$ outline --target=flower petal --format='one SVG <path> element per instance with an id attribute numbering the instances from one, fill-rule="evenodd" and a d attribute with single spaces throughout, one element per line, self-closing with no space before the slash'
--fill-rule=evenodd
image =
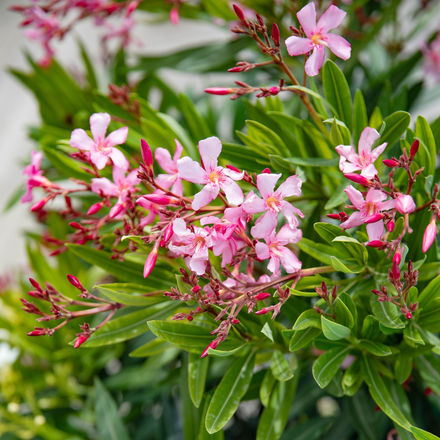
<path id="1" fill-rule="evenodd" d="M 267 238 L 272 232 L 276 228 L 277 222 L 277 214 L 270 211 L 268 211 L 257 220 L 254 226 L 251 230 L 251 233 L 254 238 Z"/>
<path id="2" fill-rule="evenodd" d="M 270 253 L 268 245 L 262 242 L 258 242 L 255 246 L 255 249 L 258 259 L 263 260 L 270 258 Z"/>
<path id="3" fill-rule="evenodd" d="M 96 113 L 90 116 L 90 126 L 95 143 L 99 144 L 104 141 L 106 132 L 111 120 L 110 114 L 105 113 Z"/>
<path id="4" fill-rule="evenodd" d="M 242 190 L 236 182 L 230 178 L 226 177 L 220 184 L 220 188 L 225 192 L 226 198 L 229 203 L 233 205 L 238 206 L 242 204 L 244 198 Z"/>
<path id="5" fill-rule="evenodd" d="M 281 261 L 282 266 L 283 266 L 287 273 L 294 273 L 300 270 L 302 266 L 301 262 L 298 258 L 291 250 L 286 247 L 282 246 L 278 246 L 277 251 L 280 255 L 279 257 Z"/>
<path id="6" fill-rule="evenodd" d="M 361 170 L 361 169 L 358 165 L 348 162 L 346 158 L 342 156 L 340 158 L 339 167 L 342 173 L 347 174 L 347 173 L 351 173 L 355 171 Z"/>
<path id="7" fill-rule="evenodd" d="M 317 24 L 316 29 L 318 33 L 326 34 L 328 31 L 337 27 L 340 25 L 346 15 L 346 12 L 333 5 L 332 4 L 320 18 Z"/>
<path id="8" fill-rule="evenodd" d="M 369 164 L 369 165 L 362 169 L 361 174 L 364 177 L 370 180 L 373 179 L 376 174 L 378 174 L 378 172 L 373 163 Z"/>
<path id="9" fill-rule="evenodd" d="M 107 136 L 105 140 L 106 146 L 111 147 L 125 143 L 128 133 L 128 127 L 122 127 L 112 132 Z"/>
<path id="10" fill-rule="evenodd" d="M 182 158 L 177 161 L 177 166 L 180 178 L 188 181 L 194 183 L 203 184 L 209 181 L 206 171 L 201 168 L 200 164 L 191 159 L 191 158 L 187 156 Z"/>
<path id="11" fill-rule="evenodd" d="M 297 214 L 299 217 L 304 218 L 304 214 L 297 208 L 295 207 L 291 204 L 287 202 L 283 201 L 280 209 L 287 221 L 290 226 L 290 227 L 295 228 L 297 227 L 299 223 L 297 217 L 296 219 Z"/>
<path id="12" fill-rule="evenodd" d="M 204 275 L 204 274 L 206 270 L 206 259 L 200 259 L 192 257 L 190 260 L 189 265 L 191 270 L 195 272 L 196 272 L 197 275 Z"/>
<path id="13" fill-rule="evenodd" d="M 257 185 L 258 189 L 263 197 L 265 199 L 269 198 L 274 192 L 275 185 L 282 175 L 283 174 L 270 174 L 264 173 L 257 176 Z"/>
<path id="14" fill-rule="evenodd" d="M 366 202 L 370 202 L 377 203 L 382 202 L 387 199 L 387 195 L 381 191 L 370 188 L 365 198 Z"/>
<path id="15" fill-rule="evenodd" d="M 207 205 L 218 196 L 219 191 L 219 187 L 217 185 L 213 185 L 209 183 L 210 184 L 206 184 L 202 190 L 194 196 L 194 199 L 192 203 L 192 209 L 196 211 L 203 207 Z"/>
<path id="16" fill-rule="evenodd" d="M 335 34 L 327 34 L 324 39 L 326 42 L 330 50 L 338 57 L 344 60 L 350 59 L 351 54 L 351 46 L 349 42 L 339 35 Z"/>
<path id="17" fill-rule="evenodd" d="M 242 180 L 244 176 L 244 171 L 242 172 L 241 173 L 227 168 L 223 168 L 222 170 L 223 174 L 233 179 L 234 180 Z"/>
<path id="18" fill-rule="evenodd" d="M 137 178 L 138 170 L 139 169 L 136 169 L 132 171 L 127 175 L 126 179 L 125 179 L 128 184 L 133 185 L 131 186 L 137 185 L 140 183 L 140 179 Z"/>
<path id="19" fill-rule="evenodd" d="M 249 195 L 243 205 L 243 209 L 246 213 L 251 214 L 262 212 L 267 210 L 269 208 L 268 207 L 264 200 L 259 197 L 258 195 L 254 194 L 253 193 L 250 197 Z"/>
<path id="20" fill-rule="evenodd" d="M 350 185 L 343 191 L 346 192 L 350 200 L 357 209 L 361 209 L 361 208 L 364 203 L 364 199 L 361 192 L 357 190 L 351 185 Z"/>
<path id="21" fill-rule="evenodd" d="M 107 156 L 96 150 L 92 150 L 90 155 L 92 163 L 94 163 L 96 166 L 98 170 L 102 170 L 106 165 L 108 158 Z"/>
<path id="22" fill-rule="evenodd" d="M 183 147 L 177 139 L 175 139 L 176 149 L 175 148 L 175 153 L 173 157 L 173 161 L 176 163 L 179 158 L 180 160 L 181 155 L 183 151 Z"/>
<path id="23" fill-rule="evenodd" d="M 119 194 L 118 186 L 112 182 L 107 178 L 94 178 L 90 180 L 92 181 L 91 189 L 94 193 L 99 194 L 100 194 L 101 190 L 104 195 L 113 196 L 118 196 Z"/>
<path id="24" fill-rule="evenodd" d="M 76 148 L 80 150 L 86 150 L 86 151 L 90 150 L 95 146 L 95 142 L 91 139 L 83 129 L 76 129 L 72 131 L 70 142 L 70 146 L 74 148 Z"/>
<path id="25" fill-rule="evenodd" d="M 374 223 L 368 223 L 366 227 L 368 235 L 369 241 L 380 240 L 384 232 L 384 224 L 383 219 L 379 221 Z"/>
<path id="26" fill-rule="evenodd" d="M 349 146 L 343 145 L 338 145 L 335 149 L 337 153 L 341 156 L 345 157 L 348 160 L 352 162 L 357 156 L 356 152 L 355 151 L 352 146 L 348 145 Z"/>
<path id="27" fill-rule="evenodd" d="M 378 207 L 380 211 L 384 211 L 388 210 L 393 209 L 396 207 L 396 202 L 395 198 L 384 202 L 378 203 Z"/>
<path id="28" fill-rule="evenodd" d="M 216 137 L 209 137 L 209 138 L 199 141 L 199 150 L 202 161 L 203 167 L 208 173 L 213 172 L 217 167 L 218 162 L 217 160 L 222 150 L 222 145 L 220 140 Z"/>
<path id="29" fill-rule="evenodd" d="M 300 197 L 301 193 L 301 188 L 302 182 L 300 178 L 296 176 L 291 176 L 286 179 L 279 187 L 275 193 L 279 197 L 283 198 L 294 196 Z"/>
<path id="30" fill-rule="evenodd" d="M 161 168 L 169 174 L 175 174 L 179 171 L 177 171 L 177 167 L 172 158 L 170 153 L 167 149 L 158 147 L 160 148 L 156 148 L 155 153 L 155 158 L 156 160 L 159 164 Z"/>
<path id="31" fill-rule="evenodd" d="M 360 138 L 358 148 L 359 155 L 364 156 L 369 156 L 371 152 L 371 149 L 376 140 L 380 137 L 379 133 L 374 128 L 366 127 L 362 132 Z"/>
<path id="32" fill-rule="evenodd" d="M 344 229 L 350 229 L 350 228 L 362 225 L 364 222 L 365 218 L 361 216 L 361 212 L 357 211 L 350 216 L 348 220 L 340 224 L 340 227 Z"/>
<path id="33" fill-rule="evenodd" d="M 272 256 L 267 267 L 269 271 L 271 271 L 274 275 L 274 273 L 278 272 L 280 265 L 280 260 L 277 255 L 272 254 Z"/>
<path id="34" fill-rule="evenodd" d="M 388 144 L 385 142 L 374 149 L 371 153 L 372 162 L 373 162 L 378 159 L 378 158 L 383 152 L 387 146 Z"/>
<path id="35" fill-rule="evenodd" d="M 171 189 L 171 191 L 175 194 L 179 196 L 181 196 L 183 195 L 183 191 L 182 180 L 178 177 L 174 179 L 176 180 L 175 181 Z"/>
<path id="36" fill-rule="evenodd" d="M 308 59 L 305 66 L 305 70 L 308 76 L 314 76 L 318 75 L 319 71 L 323 64 L 325 56 L 324 46 L 315 46 L 315 48 L 312 53 L 312 54 Z"/>
<path id="37" fill-rule="evenodd" d="M 307 38 L 303 38 L 295 36 L 292 36 L 287 38 L 285 42 L 288 52 L 290 56 L 296 56 L 308 53 L 313 49 L 314 45 L 311 40 Z"/>
<path id="38" fill-rule="evenodd" d="M 297 13 L 297 17 L 304 31 L 308 38 L 311 38 L 316 28 L 316 11 L 314 2 L 310 2 Z"/>
<path id="39" fill-rule="evenodd" d="M 300 241 L 302 238 L 302 233 L 301 229 L 292 228 L 287 224 L 280 229 L 276 236 L 276 240 L 282 244 L 292 243 L 296 243 Z"/>
<path id="40" fill-rule="evenodd" d="M 43 158 L 43 154 L 40 152 L 36 151 L 32 151 L 31 154 L 31 164 L 34 168 L 35 172 L 36 172 L 40 169 L 42 160 Z"/>
<path id="41" fill-rule="evenodd" d="M 127 170 L 129 166 L 129 162 L 128 161 L 125 157 L 123 153 L 119 150 L 113 147 L 111 152 L 109 156 L 112 160 L 114 165 L 119 168 L 121 168 Z"/>

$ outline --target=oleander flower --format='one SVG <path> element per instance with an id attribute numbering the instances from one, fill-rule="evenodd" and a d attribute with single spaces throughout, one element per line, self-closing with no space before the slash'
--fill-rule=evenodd
<path id="1" fill-rule="evenodd" d="M 170 152 L 166 149 L 158 147 L 155 151 L 155 158 L 161 168 L 168 174 L 159 174 L 155 179 L 158 185 L 162 186 L 163 188 L 168 189 L 171 187 L 172 192 L 177 195 L 182 196 L 183 194 L 182 182 L 178 171 L 177 162 L 181 157 L 183 148 L 177 139 L 175 139 L 176 149 L 173 158 L 171 158 Z"/>

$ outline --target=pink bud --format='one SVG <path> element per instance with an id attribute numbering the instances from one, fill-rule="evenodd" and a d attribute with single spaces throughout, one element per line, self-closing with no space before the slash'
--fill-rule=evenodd
<path id="1" fill-rule="evenodd" d="M 82 229 L 82 227 L 79 223 L 75 222 L 71 222 L 70 221 L 69 226 L 75 229 Z"/>
<path id="2" fill-rule="evenodd" d="M 190 322 L 193 321 L 193 317 L 194 316 L 188 315 L 186 319 Z"/>
<path id="3" fill-rule="evenodd" d="M 261 293 L 257 294 L 254 298 L 255 300 L 260 301 L 264 300 L 270 297 L 271 296 L 270 293 Z"/>
<path id="4" fill-rule="evenodd" d="M 90 336 L 81 335 L 75 340 L 74 344 L 74 348 L 76 349 L 80 347 L 89 337 Z"/>
<path id="5" fill-rule="evenodd" d="M 236 73 L 237 72 L 241 72 L 246 69 L 246 66 L 235 66 L 235 67 L 228 69 L 228 72 Z"/>
<path id="6" fill-rule="evenodd" d="M 393 259 L 392 270 L 393 278 L 396 280 L 400 280 L 401 276 L 399 265 L 401 261 L 401 255 L 399 251 L 398 251 L 394 254 Z"/>
<path id="7" fill-rule="evenodd" d="M 34 204 L 30 209 L 32 212 L 37 211 L 43 208 L 45 204 L 46 204 L 48 200 L 46 199 L 42 199 Z"/>
<path id="8" fill-rule="evenodd" d="M 139 5 L 140 2 L 138 1 L 132 1 L 128 6 L 126 12 L 126 16 L 130 15 Z"/>
<path id="9" fill-rule="evenodd" d="M 41 336 L 46 335 L 46 329 L 40 329 L 32 331 L 27 334 L 29 336 Z"/>
<path id="10" fill-rule="evenodd" d="M 163 240 L 166 244 L 169 241 L 173 234 L 173 225 L 171 222 L 166 228 L 164 233 Z"/>
<path id="11" fill-rule="evenodd" d="M 262 170 L 262 174 L 271 174 L 271 170 L 268 168 L 266 168 Z"/>
<path id="12" fill-rule="evenodd" d="M 431 220 L 431 221 L 426 228 L 423 237 L 422 250 L 425 254 L 434 242 L 436 237 L 437 231 L 436 223 L 435 218 Z"/>
<path id="13" fill-rule="evenodd" d="M 272 39 L 275 45 L 275 46 L 279 47 L 280 45 L 280 32 L 278 27 L 276 23 L 275 22 L 272 26 Z"/>
<path id="14" fill-rule="evenodd" d="M 410 153 L 410 157 L 413 158 L 416 154 L 419 148 L 419 140 L 416 139 L 411 146 Z"/>
<path id="15" fill-rule="evenodd" d="M 393 231 L 395 227 L 395 223 L 394 221 L 390 221 L 389 223 L 388 221 L 387 228 L 388 232 L 392 232 Z"/>
<path id="16" fill-rule="evenodd" d="M 408 214 L 414 211 L 416 207 L 413 198 L 409 195 L 401 195 L 397 198 L 396 203 L 396 209 L 402 214 Z"/>
<path id="17" fill-rule="evenodd" d="M 268 308 L 264 308 L 260 310 L 256 312 L 255 311 L 255 315 L 263 315 L 268 313 L 269 312 Z"/>
<path id="18" fill-rule="evenodd" d="M 237 5 L 233 4 L 233 7 L 236 14 L 238 18 L 242 21 L 246 21 L 245 17 L 243 12 Z"/>
<path id="19" fill-rule="evenodd" d="M 217 95 L 226 95 L 234 93 L 234 89 L 232 88 L 214 87 L 210 88 L 208 88 L 204 90 L 206 93 Z"/>
<path id="20" fill-rule="evenodd" d="M 380 213 L 376 213 L 371 216 L 367 217 L 364 222 L 366 224 L 375 223 L 383 219 L 384 215 Z"/>
<path id="21" fill-rule="evenodd" d="M 180 205 L 180 201 L 178 199 L 174 198 L 171 197 L 164 194 L 146 194 L 148 195 L 144 195 L 144 198 L 149 201 L 156 204 L 161 205 Z"/>
<path id="22" fill-rule="evenodd" d="M 429 396 L 433 391 L 432 389 L 428 387 L 428 388 L 425 389 L 423 393 L 424 393 L 425 396 Z"/>
<path id="23" fill-rule="evenodd" d="M 201 287 L 199 286 L 194 286 L 191 290 L 192 293 L 197 294 L 199 291 L 200 293 Z"/>
<path id="24" fill-rule="evenodd" d="M 239 324 L 240 321 L 238 319 L 234 319 L 231 321 L 233 325 L 235 325 Z"/>
<path id="25" fill-rule="evenodd" d="M 212 350 L 216 349 L 219 343 L 216 339 L 209 344 L 203 352 L 201 356 L 201 358 L 208 356 L 208 354 L 209 348 L 214 349 Z"/>
<path id="26" fill-rule="evenodd" d="M 408 320 L 412 318 L 412 313 L 411 312 L 407 312 L 406 315 L 405 315 Z"/>
<path id="27" fill-rule="evenodd" d="M 29 278 L 29 280 L 32 286 L 36 289 L 40 291 L 42 291 L 40 284 L 38 282 L 31 278 Z"/>
<path id="28" fill-rule="evenodd" d="M 148 144 L 144 139 L 141 139 L 141 150 L 143 161 L 146 166 L 151 168 L 153 165 L 153 155 L 151 149 Z"/>
<path id="29" fill-rule="evenodd" d="M 101 210 L 104 204 L 104 202 L 100 202 L 93 204 L 89 209 L 86 215 L 91 215 L 95 214 Z"/>
<path id="30" fill-rule="evenodd" d="M 398 166 L 401 164 L 395 159 L 384 159 L 382 163 L 388 167 L 393 168 Z"/>
<path id="31" fill-rule="evenodd" d="M 386 242 L 385 242 L 378 240 L 374 240 L 366 244 L 371 247 L 378 248 L 385 246 L 386 246 Z"/>
<path id="32" fill-rule="evenodd" d="M 363 186 L 365 186 L 367 187 L 371 185 L 371 183 L 369 180 L 362 176 L 358 174 L 357 174 L 352 173 L 348 174 L 343 175 L 348 179 Z"/>
<path id="33" fill-rule="evenodd" d="M 179 23 L 179 12 L 178 8 L 175 8 L 175 7 L 171 9 L 169 17 L 172 24 L 174 25 L 178 25 Z"/>
<path id="34" fill-rule="evenodd" d="M 239 169 L 237 169 L 237 168 L 233 166 L 228 164 L 227 166 L 226 164 L 226 168 L 227 168 L 233 171 L 240 173 Z"/>
<path id="35" fill-rule="evenodd" d="M 76 288 L 80 290 L 83 290 L 84 288 L 81 283 L 75 276 L 68 274 L 67 277 L 68 281 Z"/>
<path id="36" fill-rule="evenodd" d="M 118 203 L 114 205 L 110 211 L 109 216 L 110 218 L 114 218 L 120 214 L 125 208 L 125 203 Z"/>
<path id="37" fill-rule="evenodd" d="M 280 90 L 279 87 L 273 86 L 275 87 L 271 87 L 269 90 L 270 94 L 272 95 L 276 95 L 278 94 Z"/>
<path id="38" fill-rule="evenodd" d="M 338 214 L 327 214 L 327 217 L 335 220 L 340 220 L 340 215 Z"/>
<path id="39" fill-rule="evenodd" d="M 158 247 L 159 243 L 157 242 L 148 256 L 145 263 L 143 276 L 146 278 L 149 276 L 153 269 L 156 263 L 158 254 Z"/>

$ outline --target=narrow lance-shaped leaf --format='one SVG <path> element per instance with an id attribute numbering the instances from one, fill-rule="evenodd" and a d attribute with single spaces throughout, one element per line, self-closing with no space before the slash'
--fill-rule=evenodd
<path id="1" fill-rule="evenodd" d="M 197 354 L 189 353 L 188 370 L 188 384 L 190 396 L 193 403 L 198 408 L 200 404 L 204 394 L 206 378 L 208 370 L 209 362 L 209 357 L 202 358 Z"/>
<path id="2" fill-rule="evenodd" d="M 316 381 L 321 388 L 325 388 L 330 382 L 344 360 L 351 350 L 351 346 L 344 346 L 340 347 L 336 347 L 330 350 L 319 357 L 315 362 L 312 369 L 313 375 Z"/>

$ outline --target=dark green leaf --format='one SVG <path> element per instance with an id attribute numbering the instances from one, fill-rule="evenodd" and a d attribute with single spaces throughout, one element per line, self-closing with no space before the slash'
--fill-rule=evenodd
<path id="1" fill-rule="evenodd" d="M 278 350 L 274 350 L 272 356 L 271 364 L 270 367 L 275 378 L 279 381 L 288 381 L 293 377 L 293 373 L 292 368 L 289 363 L 285 358 L 283 354 Z"/>
<path id="2" fill-rule="evenodd" d="M 202 400 L 205 388 L 206 377 L 207 375 L 209 363 L 209 357 L 202 358 L 197 354 L 189 353 L 188 372 L 188 383 L 190 396 L 193 403 L 198 408 Z"/>
<path id="3" fill-rule="evenodd" d="M 315 380 L 321 388 L 325 388 L 329 383 L 340 367 L 342 363 L 351 350 L 351 346 L 344 346 L 340 347 L 336 347 L 328 351 L 319 357 L 315 362 L 312 370 Z"/>

